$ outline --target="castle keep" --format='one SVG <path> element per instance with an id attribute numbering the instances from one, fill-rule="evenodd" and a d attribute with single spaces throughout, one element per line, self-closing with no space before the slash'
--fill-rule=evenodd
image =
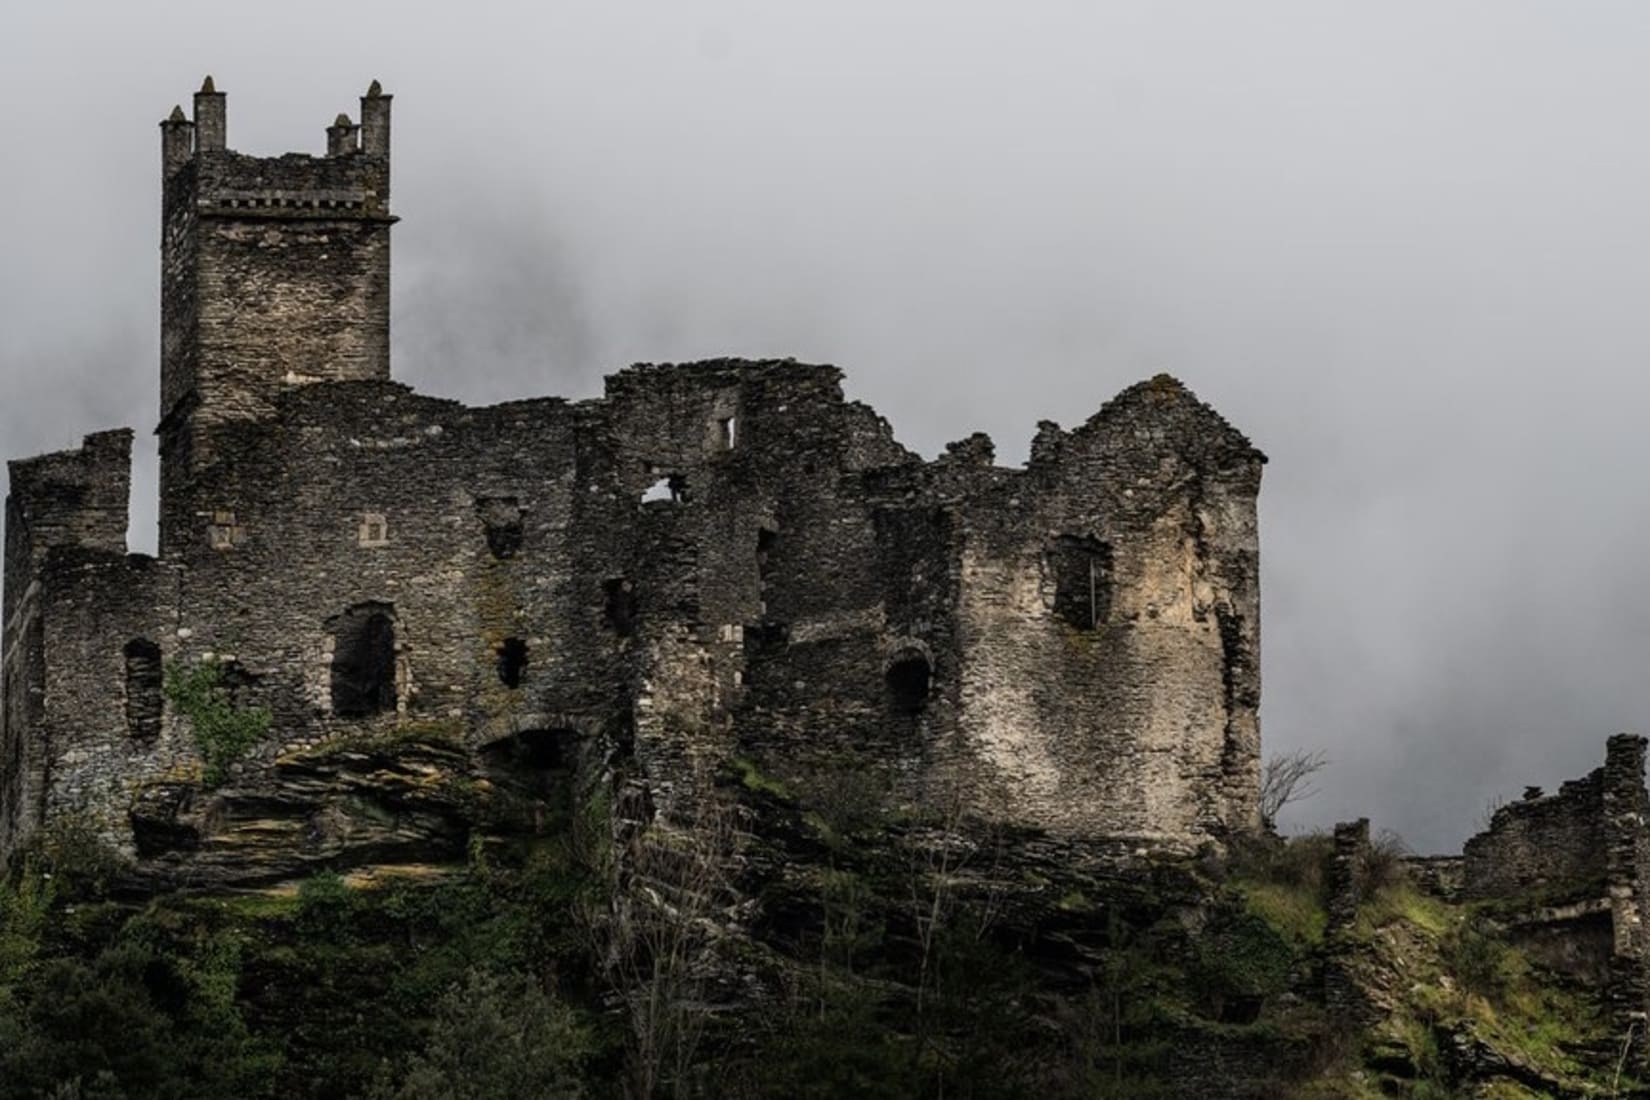
<path id="1" fill-rule="evenodd" d="M 462 855 L 473 798 L 509 797 L 523 828 L 553 818 L 560 776 L 591 784 L 621 755 L 659 811 L 732 761 L 850 761 L 908 802 L 948 800 L 989 822 L 1180 851 L 1258 826 L 1258 492 L 1263 456 L 1223 419 L 1166 375 L 1133 386 L 1073 429 L 1040 423 L 1024 468 L 995 466 L 991 440 L 975 434 L 928 462 L 901 446 L 871 408 L 844 400 L 837 368 L 782 360 L 634 366 L 608 378 L 604 397 L 576 403 L 550 397 L 479 408 L 411 392 L 389 370 L 390 97 L 373 84 L 359 110 L 328 128 L 326 156 L 251 157 L 229 150 L 225 97 L 207 80 L 188 119 L 177 109 L 162 125 L 161 534 L 156 558 L 126 553 L 131 431 L 92 434 L 80 448 L 11 463 L 6 522 L 0 793 L 0 861 L 54 822 L 82 822 L 154 874 L 274 879 L 310 865 L 412 862 Z M 234 709 L 268 712 L 267 729 L 221 770 L 202 763 L 201 722 L 167 680 L 214 668 Z"/>

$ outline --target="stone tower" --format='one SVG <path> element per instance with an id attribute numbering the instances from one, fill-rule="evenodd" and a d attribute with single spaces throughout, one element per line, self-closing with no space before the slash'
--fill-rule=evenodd
<path id="1" fill-rule="evenodd" d="M 161 416 L 162 487 L 161 540 L 162 550 L 174 548 L 196 503 L 189 486 L 213 463 L 225 434 L 236 422 L 265 417 L 281 389 L 321 381 L 387 380 L 389 376 L 389 229 L 396 219 L 389 213 L 391 99 L 375 80 L 362 100 L 359 126 L 341 114 L 329 130 L 325 157 L 294 154 L 264 158 L 233 153 L 227 145 L 226 97 L 208 76 L 195 98 L 192 121 L 177 107 L 161 125 L 163 162 Z"/>

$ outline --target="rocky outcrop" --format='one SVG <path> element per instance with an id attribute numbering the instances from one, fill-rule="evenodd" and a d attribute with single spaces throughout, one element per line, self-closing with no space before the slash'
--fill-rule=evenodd
<path id="1" fill-rule="evenodd" d="M 215 790 L 182 780 L 152 783 L 137 791 L 129 816 L 139 855 L 137 878 L 152 885 L 250 886 L 299 877 L 323 868 L 343 870 L 381 865 L 463 865 L 471 837 L 539 834 L 565 826 L 572 771 L 552 749 L 534 741 L 506 740 L 478 753 L 441 738 L 413 735 L 337 742 L 298 749 Z"/>

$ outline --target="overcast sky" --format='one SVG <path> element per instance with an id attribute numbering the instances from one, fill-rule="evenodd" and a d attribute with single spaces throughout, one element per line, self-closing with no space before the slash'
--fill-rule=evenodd
<path id="1" fill-rule="evenodd" d="M 1289 825 L 1303 828 L 1365 813 L 1423 850 L 1455 849 L 1493 797 L 1582 774 L 1600 762 L 1609 732 L 1650 728 L 1649 464 L 1650 256 L 1650 8 L 1643 0 L 1078 1 L 723 0 L 465 3 L 443 17 L 406 3 L 58 2 L 0 10 L 0 455 L 16 457 L 73 444 L 84 431 L 129 424 L 141 432 L 139 548 L 151 547 L 158 373 L 159 120 L 211 71 L 228 97 L 230 147 L 254 154 L 324 150 L 324 127 L 377 77 L 395 97 L 394 371 L 419 389 L 479 403 L 532 394 L 595 395 L 601 375 L 635 361 L 778 354 L 843 366 L 850 395 L 873 403 L 925 455 L 979 428 L 995 437 L 1000 461 L 1021 462 L 1039 417 L 1073 426 L 1128 383 L 1166 369 L 1218 408 L 1271 456 L 1262 493 L 1264 735 L 1268 750 L 1324 749 L 1333 763 Z"/>

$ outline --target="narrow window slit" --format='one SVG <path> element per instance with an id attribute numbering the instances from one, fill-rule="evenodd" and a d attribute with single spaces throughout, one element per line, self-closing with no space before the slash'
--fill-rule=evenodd
<path id="1" fill-rule="evenodd" d="M 524 673 L 529 661 L 527 644 L 523 639 L 512 637 L 504 640 L 497 650 L 497 671 L 500 681 L 508 688 L 515 689 L 521 686 Z"/>
<path id="2" fill-rule="evenodd" d="M 155 642 L 135 638 L 124 647 L 127 728 L 129 736 L 138 740 L 151 740 L 161 732 L 163 711 L 163 666 L 160 648 Z"/>
<path id="3" fill-rule="evenodd" d="M 914 650 L 908 650 L 903 652 L 890 663 L 885 674 L 888 701 L 891 710 L 897 715 L 912 716 L 919 714 L 925 709 L 931 688 L 931 667 L 926 656 Z"/>
<path id="4" fill-rule="evenodd" d="M 637 615 L 637 598 L 632 582 L 622 577 L 603 581 L 604 601 L 604 616 L 607 626 L 622 638 L 633 634 Z"/>

